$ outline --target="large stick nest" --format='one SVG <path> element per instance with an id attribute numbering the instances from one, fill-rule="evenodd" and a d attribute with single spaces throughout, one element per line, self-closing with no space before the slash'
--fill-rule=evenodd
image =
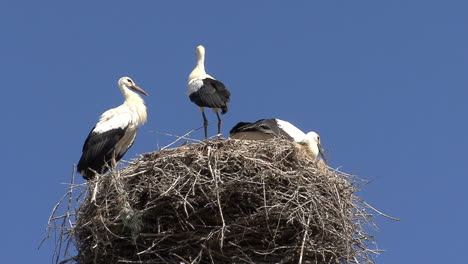
<path id="1" fill-rule="evenodd" d="M 76 213 L 76 221 L 72 233 L 77 250 L 75 261 L 81 264 L 96 263 L 306 263 L 372 263 L 372 251 L 368 249 L 373 240 L 364 230 L 369 215 L 355 194 L 357 190 L 355 178 L 330 169 L 320 160 L 309 159 L 294 143 L 280 139 L 265 141 L 247 141 L 219 139 L 146 154 L 121 171 L 115 171 L 101 176 L 90 182 L 87 195 Z"/>

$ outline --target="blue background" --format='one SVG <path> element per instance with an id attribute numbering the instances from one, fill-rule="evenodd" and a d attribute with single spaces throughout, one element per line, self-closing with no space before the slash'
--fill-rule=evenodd
<path id="1" fill-rule="evenodd" d="M 403 219 L 398 223 L 377 215 L 378 231 L 374 232 L 380 249 L 387 250 L 376 258 L 377 263 L 462 263 L 466 261 L 467 239 L 467 141 L 468 5 L 467 1 L 246 1 L 79 1 L 0 1 L 0 71 L 2 124 L 0 133 L 3 147 L 0 158 L 2 170 L 1 214 L 0 221 L 3 231 L 0 247 L 2 263 L 51 263 L 54 240 L 49 240 L 39 249 L 52 207 L 65 192 L 74 164 L 78 161 L 84 140 L 102 112 L 124 101 L 116 83 L 121 76 L 130 76 L 151 95 L 145 98 L 149 113 L 149 122 L 140 129 L 136 142 L 124 158 L 129 160 L 169 144 L 175 138 L 149 131 L 156 131 L 179 135 L 201 126 L 202 120 L 198 109 L 185 95 L 187 78 L 195 64 L 195 47 L 202 43 L 206 48 L 206 68 L 209 73 L 226 84 L 232 93 L 230 112 L 224 116 L 224 136 L 236 122 L 275 117 L 290 121 L 305 131 L 314 130 L 320 134 L 332 166 L 372 182 L 358 195 L 383 212 Z M 206 112 L 211 123 L 209 134 L 214 136 L 216 119 L 212 112 Z M 204 133 L 200 130 L 191 136 L 201 139 Z"/>

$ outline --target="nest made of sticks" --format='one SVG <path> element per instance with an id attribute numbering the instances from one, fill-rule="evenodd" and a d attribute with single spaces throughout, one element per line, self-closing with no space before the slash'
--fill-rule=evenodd
<path id="1" fill-rule="evenodd" d="M 249 141 L 218 139 L 145 154 L 124 169 L 103 175 L 88 183 L 88 193 L 76 213 L 76 222 L 70 234 L 77 249 L 77 255 L 72 259 L 79 264 L 100 263 L 314 263 L 372 263 L 373 238 L 365 232 L 369 215 L 357 195 L 356 178 L 328 168 L 321 160 L 308 158 L 296 144 L 280 139 L 264 141 Z"/>

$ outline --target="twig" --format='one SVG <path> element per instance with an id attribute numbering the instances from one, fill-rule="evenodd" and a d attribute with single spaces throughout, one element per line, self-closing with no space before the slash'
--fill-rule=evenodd
<path id="1" fill-rule="evenodd" d="M 100 174 L 96 173 L 95 176 L 95 183 L 94 188 L 92 192 L 92 195 L 91 202 L 96 205 L 96 199 L 99 186 L 99 184 L 101 176 Z"/>
<path id="2" fill-rule="evenodd" d="M 63 256 L 64 257 L 68 255 L 69 249 L 72 241 L 70 239 L 71 233 L 73 229 L 73 222 L 72 217 L 75 217 L 75 214 L 73 206 L 73 199 L 75 195 L 74 192 L 75 188 L 82 187 L 84 184 L 75 184 L 76 166 L 77 165 L 73 165 L 72 176 L 69 185 L 65 194 L 61 198 L 57 204 L 53 208 L 51 214 L 48 221 L 48 233 L 46 237 L 40 242 L 39 249 L 45 241 L 49 238 L 52 231 L 59 232 L 58 237 L 55 238 L 55 248 L 53 254 L 53 258 L 55 263 L 66 263 L 75 260 L 75 257 L 73 257 L 60 261 L 60 257 Z M 59 209 L 65 202 L 66 200 L 66 212 L 60 215 L 56 215 Z M 60 221 L 60 223 L 56 225 L 56 221 Z M 66 243 L 64 247 L 65 241 Z"/>
<path id="3" fill-rule="evenodd" d="M 224 231 L 226 227 L 226 226 L 223 214 L 222 207 L 219 194 L 218 177 L 216 173 L 215 174 L 211 165 L 212 148 L 210 147 L 208 147 L 208 166 L 211 174 L 215 181 L 215 185 L 217 202 L 220 215 L 222 222 L 221 236 L 220 247 L 223 248 L 224 240 Z"/>
<path id="4" fill-rule="evenodd" d="M 155 131 L 147 131 L 150 133 L 155 133 L 173 137 L 176 137 L 177 139 L 171 143 L 161 148 L 161 150 L 163 150 L 173 145 L 182 139 L 184 139 L 192 141 L 199 143 L 203 141 L 201 141 L 196 139 L 188 138 L 187 136 L 194 132 L 199 130 L 204 127 L 199 127 L 188 132 L 182 136 L 180 136 L 163 132 Z"/>
<path id="5" fill-rule="evenodd" d="M 187 135 L 188 136 L 192 133 L 196 131 L 197 131 L 203 127 L 199 127 L 199 128 L 192 130 L 188 132 L 182 136 L 178 137 L 175 141 L 167 145 L 160 149 L 162 150 L 166 149 L 171 146 L 173 145 L 182 139 L 187 139 Z M 194 139 L 189 139 L 196 142 L 198 142 Z"/>
<path id="6" fill-rule="evenodd" d="M 59 264 L 65 264 L 72 261 L 76 261 L 77 257 L 75 256 L 73 257 L 71 257 L 66 259 L 59 262 Z"/>
<path id="7" fill-rule="evenodd" d="M 298 263 L 301 264 L 302 264 L 303 255 L 304 249 L 306 238 L 308 234 L 309 227 L 310 221 L 310 216 L 311 218 L 310 214 L 307 221 L 307 226 L 305 228 L 304 234 L 301 247 L 300 257 Z"/>
<path id="8" fill-rule="evenodd" d="M 370 205 L 366 202 L 364 201 L 360 201 L 362 202 L 371 209 L 377 213 L 392 220 L 396 221 L 400 221 L 400 219 L 395 217 L 390 216 L 384 213 L 383 213 Z"/>

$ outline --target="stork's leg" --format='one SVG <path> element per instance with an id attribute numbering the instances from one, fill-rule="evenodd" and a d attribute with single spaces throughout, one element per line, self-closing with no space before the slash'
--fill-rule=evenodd
<path id="1" fill-rule="evenodd" d="M 109 169 L 114 170 L 116 167 L 116 162 L 117 164 L 116 157 L 116 153 L 115 148 L 112 155 L 111 164 L 111 168 Z"/>
<path id="2" fill-rule="evenodd" d="M 218 111 L 215 112 L 218 120 L 218 133 L 220 136 L 221 132 L 222 125 L 222 121 L 221 119 Z"/>
<path id="3" fill-rule="evenodd" d="M 203 119 L 204 121 L 204 125 L 203 123 L 204 127 L 205 139 L 207 138 L 207 133 L 208 135 L 207 131 L 208 125 L 208 121 L 205 114 L 204 110 L 200 111 L 202 112 Z"/>

